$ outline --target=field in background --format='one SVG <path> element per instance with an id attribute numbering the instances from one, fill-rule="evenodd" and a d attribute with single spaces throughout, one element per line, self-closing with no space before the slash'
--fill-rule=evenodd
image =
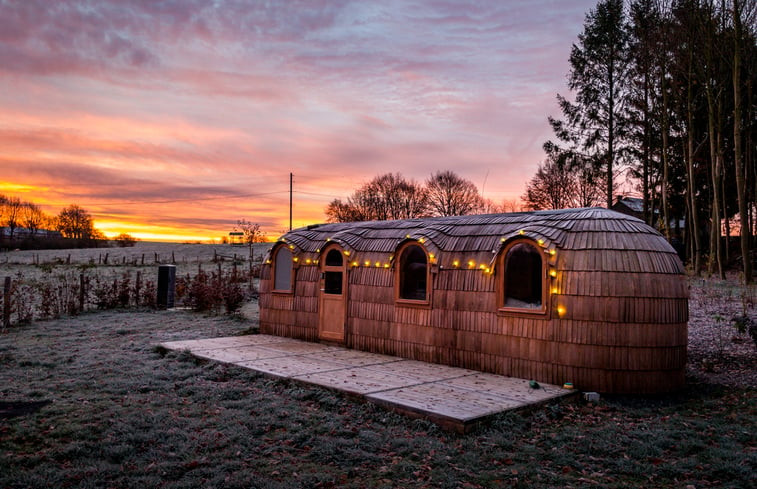
<path id="1" fill-rule="evenodd" d="M 258 310 L 250 311 L 249 299 L 256 297 L 260 264 L 271 244 L 263 243 L 254 245 L 251 257 L 249 247 L 243 246 L 138 242 L 135 247 L 73 249 L 69 250 L 15 251 L 0 253 L 0 297 L 5 295 L 5 279 L 10 277 L 9 302 L 0 302 L 1 326 L 78 314 L 95 309 L 134 308 L 155 307 L 158 268 L 162 264 L 176 265 L 176 306 L 186 306 L 200 311 L 237 312 L 240 308 L 255 316 Z"/>
<path id="2" fill-rule="evenodd" d="M 236 256 L 237 262 L 250 262 L 249 248 L 246 246 L 170 243 L 138 241 L 133 247 L 88 248 L 63 250 L 34 250 L 0 252 L 0 275 L 29 271 L 28 265 L 44 266 L 49 265 L 70 265 L 78 267 L 99 266 L 104 270 L 108 268 L 120 268 L 126 266 L 138 267 L 142 269 L 155 266 L 160 263 L 177 265 L 177 274 L 196 272 L 198 265 L 206 265 L 219 262 L 225 266 L 231 264 Z M 253 246 L 253 262 L 260 262 L 272 243 L 258 243 Z"/>

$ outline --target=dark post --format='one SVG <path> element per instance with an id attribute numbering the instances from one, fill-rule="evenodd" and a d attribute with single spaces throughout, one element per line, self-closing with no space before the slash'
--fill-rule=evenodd
<path id="1" fill-rule="evenodd" d="M 84 311 L 86 292 L 85 285 L 85 277 L 83 273 L 81 273 L 80 275 L 80 279 L 79 302 L 79 307 L 80 313 Z"/>
<path id="2" fill-rule="evenodd" d="M 163 309 L 174 307 L 175 291 L 175 287 L 176 265 L 159 265 L 158 270 L 157 299 L 157 307 Z"/>
<path id="3" fill-rule="evenodd" d="M 140 299 L 141 277 L 141 271 L 137 271 L 136 275 L 135 290 L 135 303 L 138 307 L 140 303 Z"/>
<path id="4" fill-rule="evenodd" d="M 11 302 L 11 277 L 5 277 L 3 293 L 3 328 L 5 329 L 9 328 L 10 324 Z"/>

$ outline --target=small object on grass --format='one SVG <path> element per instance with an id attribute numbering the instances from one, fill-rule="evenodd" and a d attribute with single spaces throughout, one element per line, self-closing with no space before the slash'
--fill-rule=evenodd
<path id="1" fill-rule="evenodd" d="M 588 402 L 595 402 L 593 403 L 599 402 L 600 398 L 600 394 L 596 392 L 585 392 L 583 395 L 584 399 Z"/>
<path id="2" fill-rule="evenodd" d="M 567 382 L 563 384 L 563 388 L 565 389 L 569 389 L 570 390 L 574 389 L 573 383 L 569 382 Z"/>
<path id="3" fill-rule="evenodd" d="M 538 382 L 534 380 L 530 380 L 529 383 L 530 388 L 534 389 L 538 389 L 540 386 Z"/>

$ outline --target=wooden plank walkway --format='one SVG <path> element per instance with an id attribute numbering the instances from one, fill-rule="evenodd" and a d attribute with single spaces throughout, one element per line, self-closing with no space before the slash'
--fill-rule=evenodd
<path id="1" fill-rule="evenodd" d="M 535 389 L 530 387 L 528 380 L 483 373 L 471 370 L 421 362 L 327 345 L 268 335 L 249 335 L 243 336 L 167 342 L 160 345 L 169 350 L 187 350 L 198 357 L 252 369 L 273 377 L 284 378 L 320 386 L 353 395 L 406 415 L 428 419 L 448 429 L 464 433 L 477 424 L 500 412 L 528 407 L 566 397 L 576 393 L 553 385 L 541 384 Z"/>

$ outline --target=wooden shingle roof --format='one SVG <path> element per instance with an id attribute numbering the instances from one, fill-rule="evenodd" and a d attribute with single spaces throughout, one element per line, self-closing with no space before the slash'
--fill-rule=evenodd
<path id="1" fill-rule="evenodd" d="M 295 248 L 297 253 L 317 259 L 321 248 L 332 241 L 357 254 L 392 254 L 403 241 L 410 239 L 422 241 L 426 248 L 437 254 L 440 265 L 447 266 L 456 258 L 473 256 L 479 261 L 486 261 L 499 251 L 503 243 L 512 238 L 520 236 L 541 240 L 543 246 L 563 254 L 561 261 L 566 269 L 667 273 L 683 273 L 683 268 L 674 250 L 660 233 L 636 218 L 603 208 L 583 208 L 562 210 L 382 221 L 320 224 L 294 230 L 284 235 L 280 240 Z"/>

